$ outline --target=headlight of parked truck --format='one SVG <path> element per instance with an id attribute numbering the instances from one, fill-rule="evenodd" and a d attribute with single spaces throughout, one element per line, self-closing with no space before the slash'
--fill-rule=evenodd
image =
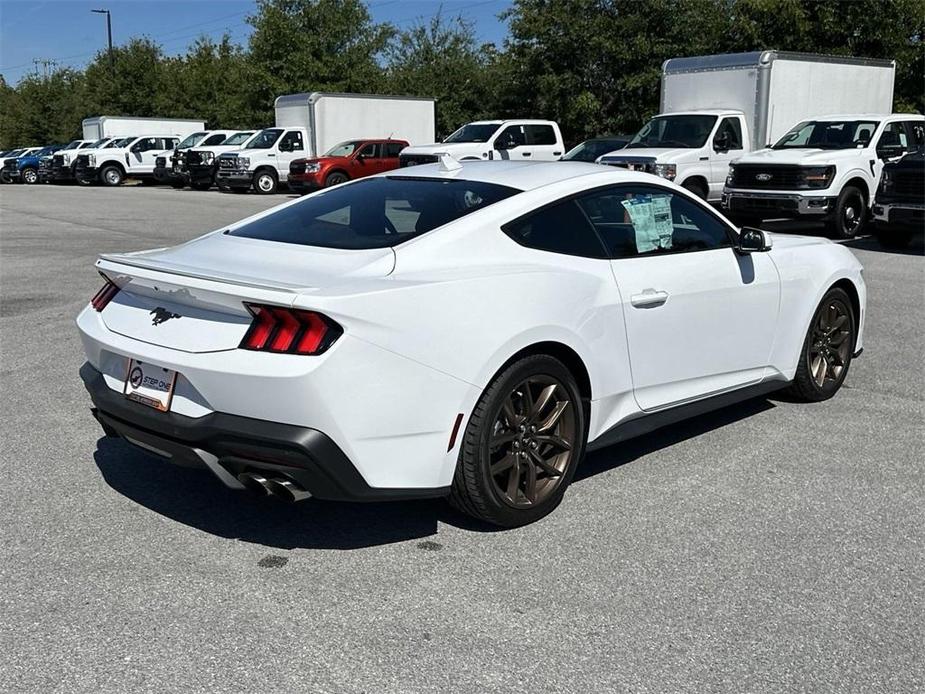
<path id="1" fill-rule="evenodd" d="M 96 165 L 96 156 L 93 154 L 89 154 L 88 157 L 88 162 L 91 167 L 95 167 Z"/>
<path id="2" fill-rule="evenodd" d="M 244 170 L 248 169 L 250 165 L 250 157 L 243 157 L 239 156 L 237 159 L 239 169 Z"/>
<path id="3" fill-rule="evenodd" d="M 670 181 L 674 181 L 677 171 L 677 166 L 674 164 L 665 164 L 655 163 L 655 174 Z"/>

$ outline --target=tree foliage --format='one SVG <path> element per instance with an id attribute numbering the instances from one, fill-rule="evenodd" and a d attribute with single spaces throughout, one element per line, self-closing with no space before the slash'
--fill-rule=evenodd
<path id="1" fill-rule="evenodd" d="M 12 87 L 0 77 L 0 147 L 65 141 L 79 135 L 81 119 L 96 115 L 202 117 L 212 127 L 257 127 L 273 123 L 273 99 L 282 94 L 309 91 L 338 91 L 417 95 L 437 97 L 437 131 L 446 134 L 471 118 L 528 116 L 558 119 L 568 140 L 609 133 L 632 133 L 658 108 L 661 64 L 670 57 L 769 49 L 896 59 L 896 110 L 925 111 L 925 0 L 550 0 L 517 0 L 501 17 L 510 27 L 504 46 L 480 45 L 471 22 L 441 14 L 403 30 L 373 21 L 364 0 L 259 0 L 248 21 L 253 29 L 246 47 L 234 44 L 227 36 L 218 41 L 201 37 L 181 56 L 167 56 L 151 38 L 138 37 L 115 49 L 115 73 L 104 50 L 83 70 L 62 69 L 45 76 L 31 74 Z"/>

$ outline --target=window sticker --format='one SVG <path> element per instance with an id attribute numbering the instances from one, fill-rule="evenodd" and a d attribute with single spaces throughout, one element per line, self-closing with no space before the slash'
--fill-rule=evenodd
<path id="1" fill-rule="evenodd" d="M 669 196 L 640 195 L 620 202 L 629 215 L 634 228 L 636 244 L 638 253 L 645 253 L 660 249 L 669 249 L 672 245 L 673 224 L 672 220 Z"/>

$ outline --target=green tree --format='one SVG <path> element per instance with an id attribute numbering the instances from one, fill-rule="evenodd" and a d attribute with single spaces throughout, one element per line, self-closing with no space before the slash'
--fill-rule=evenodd
<path id="1" fill-rule="evenodd" d="M 281 94 L 316 91 L 377 92 L 381 86 L 382 71 L 377 59 L 384 50 L 393 31 L 391 27 L 373 22 L 365 4 L 359 0 L 258 0 L 257 13 L 247 19 L 254 29 L 249 41 L 248 68 L 244 87 L 247 91 L 247 104 L 252 111 L 263 114 L 264 120 L 273 121 L 273 100 Z"/>
<path id="2" fill-rule="evenodd" d="M 160 46 L 148 38 L 133 38 L 125 45 L 114 48 L 115 72 L 111 71 L 107 52 L 101 51 L 85 70 L 87 84 L 85 116 L 98 115 L 120 115 L 144 117 L 167 116 L 171 114 L 159 113 L 158 106 L 164 92 L 164 76 L 166 61 Z"/>
<path id="3" fill-rule="evenodd" d="M 387 90 L 396 94 L 435 97 L 437 101 L 437 133 L 447 135 L 467 121 L 483 117 L 493 117 L 494 96 L 500 86 L 492 82 L 497 54 L 493 46 L 479 46 L 471 23 L 460 17 L 447 20 L 439 13 L 426 24 L 420 23 L 396 35 L 386 51 L 387 77 Z"/>

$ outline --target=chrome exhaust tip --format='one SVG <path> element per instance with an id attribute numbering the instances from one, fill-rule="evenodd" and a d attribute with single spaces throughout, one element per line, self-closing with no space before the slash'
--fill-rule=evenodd
<path id="1" fill-rule="evenodd" d="M 311 497 L 310 493 L 292 481 L 284 478 L 275 478 L 266 480 L 266 486 L 270 493 L 284 500 L 291 502 L 297 502 Z"/>
<path id="2" fill-rule="evenodd" d="M 261 475 L 249 472 L 245 472 L 237 475 L 237 480 L 248 490 L 260 496 L 266 496 L 273 493 L 269 486 L 269 480 Z"/>

